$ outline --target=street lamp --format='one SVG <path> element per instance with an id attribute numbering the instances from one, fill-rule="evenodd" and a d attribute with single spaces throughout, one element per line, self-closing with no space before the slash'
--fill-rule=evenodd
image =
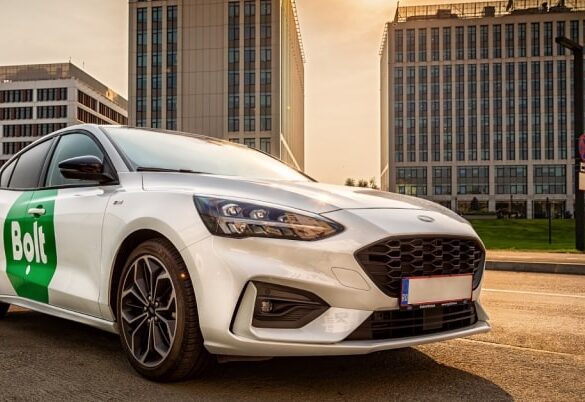
<path id="1" fill-rule="evenodd" d="M 585 231 L 584 208 L 585 201 L 583 192 L 580 189 L 579 181 L 581 157 L 579 151 L 579 136 L 584 134 L 584 115 L 583 100 L 584 96 L 583 89 L 583 46 L 572 40 L 564 36 L 560 36 L 555 39 L 556 43 L 563 47 L 568 49 L 573 52 L 574 60 L 574 127 L 575 131 L 574 138 L 574 150 L 575 164 L 574 168 L 575 180 L 575 222 L 576 250 L 585 251 Z"/>

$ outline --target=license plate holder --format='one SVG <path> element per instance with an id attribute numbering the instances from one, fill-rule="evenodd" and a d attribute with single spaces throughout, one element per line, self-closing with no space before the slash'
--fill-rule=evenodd
<path id="1" fill-rule="evenodd" d="M 472 286 L 473 274 L 455 274 L 451 275 L 423 276 L 402 278 L 401 282 L 400 305 L 400 309 L 428 308 L 439 305 L 454 304 L 469 302 L 472 298 Z"/>

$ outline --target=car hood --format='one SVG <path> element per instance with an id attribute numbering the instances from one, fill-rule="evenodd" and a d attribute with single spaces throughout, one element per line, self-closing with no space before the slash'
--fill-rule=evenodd
<path id="1" fill-rule="evenodd" d="M 143 188 L 147 191 L 183 191 L 190 192 L 196 195 L 208 195 L 228 198 L 233 197 L 261 201 L 317 213 L 324 213 L 342 209 L 407 209 L 430 210 L 456 216 L 452 211 L 437 204 L 423 199 L 365 188 L 343 186 L 313 182 L 287 181 L 282 181 L 225 176 L 201 175 L 200 174 L 143 172 Z"/>

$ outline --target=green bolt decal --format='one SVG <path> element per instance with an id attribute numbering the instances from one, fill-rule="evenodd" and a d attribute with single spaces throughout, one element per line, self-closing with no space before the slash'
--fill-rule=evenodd
<path id="1" fill-rule="evenodd" d="M 18 296 L 44 303 L 49 303 L 48 288 L 56 270 L 57 262 L 56 243 L 54 225 L 54 206 L 57 190 L 45 190 L 32 193 L 25 192 L 18 198 L 9 211 L 4 224 L 4 249 L 7 265 L 7 275 Z M 42 207 L 45 211 L 44 215 L 34 217 L 28 214 L 28 208 Z"/>

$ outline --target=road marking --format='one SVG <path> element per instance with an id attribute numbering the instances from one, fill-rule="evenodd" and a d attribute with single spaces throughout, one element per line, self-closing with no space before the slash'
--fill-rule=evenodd
<path id="1" fill-rule="evenodd" d="M 533 292 L 529 291 L 506 290 L 500 289 L 489 289 L 485 288 L 481 291 L 494 292 L 502 293 L 523 294 L 543 296 L 558 297 L 572 298 L 585 299 L 585 295 L 562 294 L 554 293 Z"/>
<path id="2" fill-rule="evenodd" d="M 515 349 L 517 350 L 537 352 L 548 354 L 560 355 L 565 356 L 570 356 L 581 360 L 584 356 L 564 352 L 560 352 L 533 348 L 513 345 L 505 344 L 494 342 L 477 340 L 473 339 L 466 339 L 461 338 L 453 340 L 457 342 L 472 343 L 486 344 L 485 345 L 503 348 Z"/>

